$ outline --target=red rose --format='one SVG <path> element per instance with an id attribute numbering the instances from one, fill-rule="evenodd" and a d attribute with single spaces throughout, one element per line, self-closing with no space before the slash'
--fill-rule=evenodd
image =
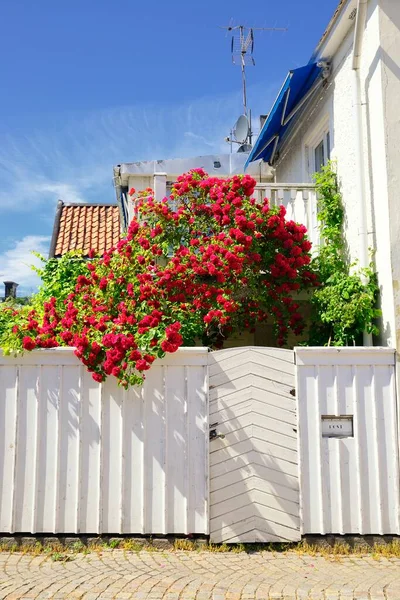
<path id="1" fill-rule="evenodd" d="M 150 366 L 144 359 L 141 359 L 137 361 L 135 366 L 138 371 L 142 371 L 147 370 L 151 367 Z"/>
<path id="2" fill-rule="evenodd" d="M 103 382 L 104 380 L 104 376 L 99 373 L 92 373 L 92 377 L 95 381 L 99 382 Z"/>
<path id="3" fill-rule="evenodd" d="M 24 349 L 30 351 L 34 349 L 37 345 L 36 341 L 31 338 L 27 336 L 25 336 L 22 341 Z"/>

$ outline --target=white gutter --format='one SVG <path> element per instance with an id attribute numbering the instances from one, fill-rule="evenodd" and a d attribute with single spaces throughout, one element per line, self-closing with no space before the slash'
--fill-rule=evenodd
<path id="1" fill-rule="evenodd" d="M 352 61 L 353 81 L 353 103 L 355 114 L 355 140 L 356 144 L 355 153 L 356 197 L 356 201 L 359 213 L 359 261 L 361 269 L 369 266 L 368 244 L 366 203 L 365 176 L 362 118 L 361 82 L 360 79 L 360 61 L 363 35 L 365 24 L 368 0 L 358 0 L 354 35 Z M 372 335 L 364 332 L 363 337 L 365 346 L 372 346 Z"/>

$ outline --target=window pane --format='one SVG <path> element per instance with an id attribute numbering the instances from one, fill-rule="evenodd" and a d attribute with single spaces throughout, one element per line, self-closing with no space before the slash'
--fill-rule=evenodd
<path id="1" fill-rule="evenodd" d="M 330 160 L 330 132 L 328 131 L 326 135 L 326 150 L 327 160 Z"/>
<path id="2" fill-rule="evenodd" d="M 315 165 L 315 171 L 319 171 L 321 168 L 325 163 L 324 148 L 324 144 L 322 140 L 316 147 L 314 151 Z"/>

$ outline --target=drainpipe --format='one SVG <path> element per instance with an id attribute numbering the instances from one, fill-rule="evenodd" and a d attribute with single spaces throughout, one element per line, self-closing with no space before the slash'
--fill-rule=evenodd
<path id="1" fill-rule="evenodd" d="M 355 114 L 355 138 L 356 146 L 355 159 L 356 191 L 357 195 L 356 200 L 359 211 L 359 261 L 361 269 L 369 265 L 368 246 L 367 223 L 366 205 L 365 176 L 363 139 L 362 118 L 361 84 L 360 77 L 360 64 L 362 41 L 365 24 L 368 0 L 357 0 L 357 6 L 356 19 L 354 35 L 352 61 L 353 83 L 353 102 Z M 372 346 L 372 335 L 364 331 L 363 338 L 364 346 Z"/>

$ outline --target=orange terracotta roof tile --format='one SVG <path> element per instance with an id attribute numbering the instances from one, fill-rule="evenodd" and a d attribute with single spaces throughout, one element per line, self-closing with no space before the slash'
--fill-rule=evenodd
<path id="1" fill-rule="evenodd" d="M 50 256 L 58 257 L 72 250 L 81 250 L 86 254 L 92 249 L 101 254 L 115 245 L 122 238 L 119 208 L 116 204 L 99 205 L 87 204 L 65 204 L 60 200 L 57 210 L 50 252 Z"/>

